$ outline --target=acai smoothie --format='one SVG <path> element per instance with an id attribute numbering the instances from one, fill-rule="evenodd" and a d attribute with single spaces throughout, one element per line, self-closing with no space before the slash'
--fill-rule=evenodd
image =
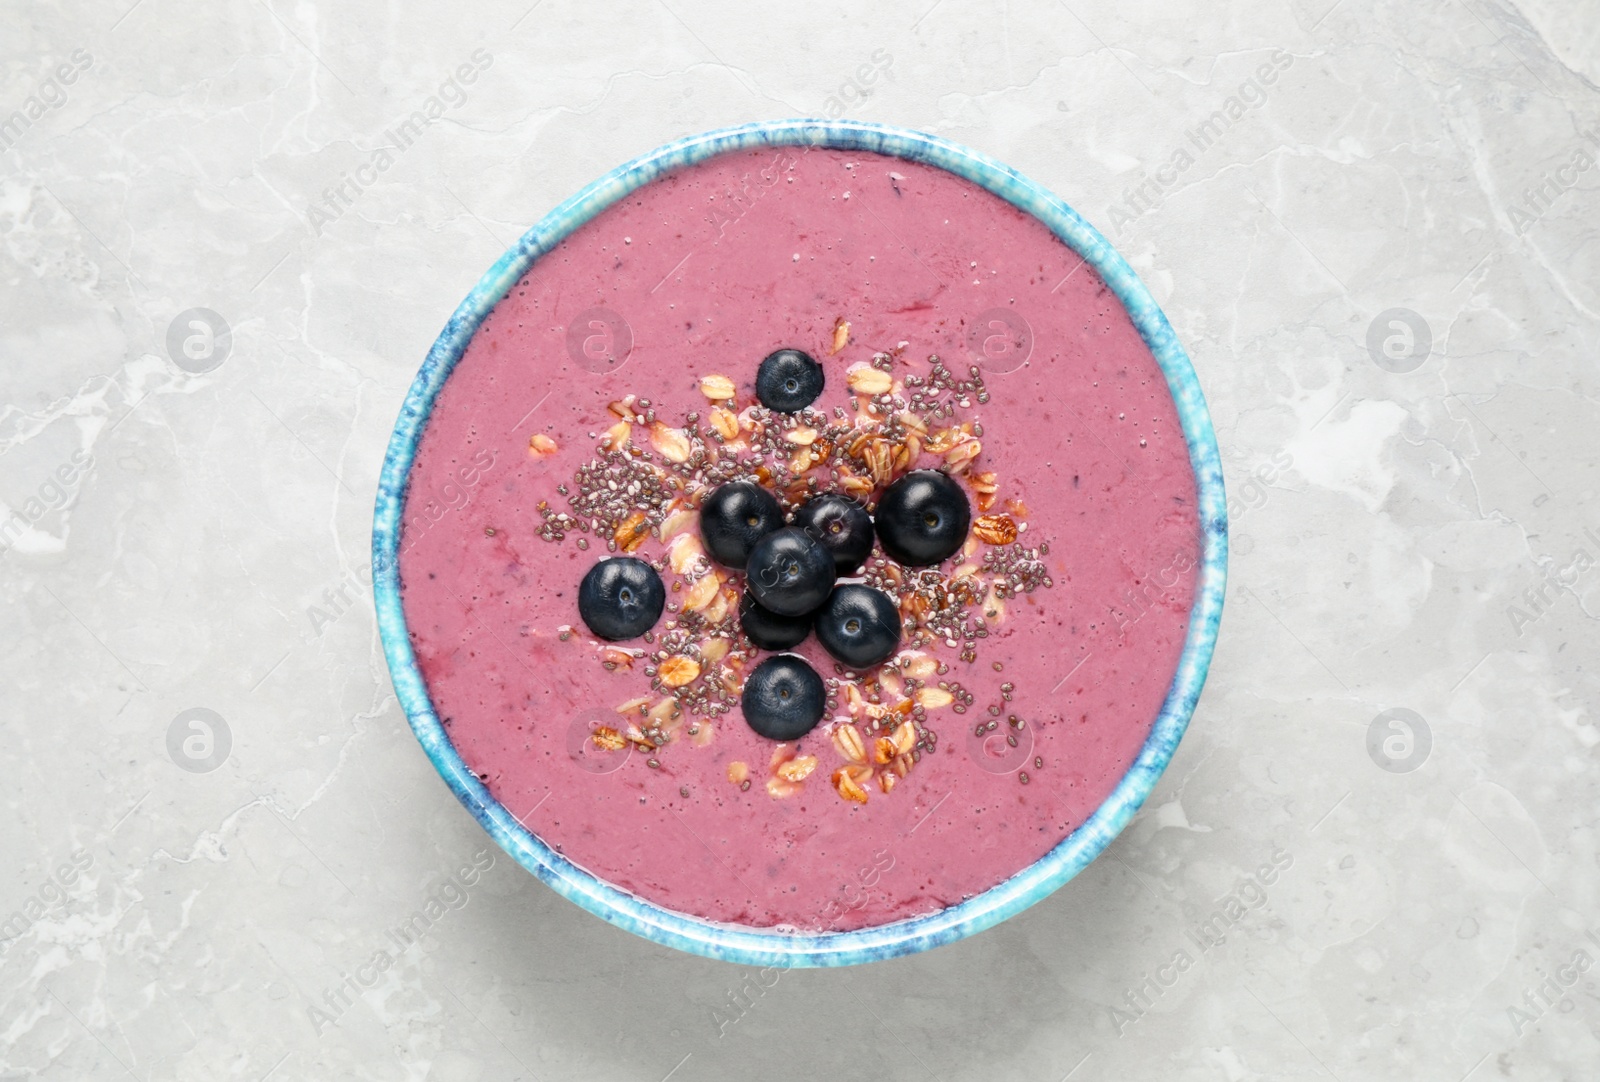
<path id="1" fill-rule="evenodd" d="M 581 868 L 658 906 L 698 918 L 762 929 L 841 932 L 932 913 L 992 888 L 1056 847 L 1104 801 L 1139 753 L 1172 683 L 1187 632 L 1200 549 L 1195 476 L 1166 378 L 1118 300 L 1082 258 L 1033 217 L 943 169 L 867 152 L 790 147 L 728 153 L 662 176 L 600 212 L 536 262 L 486 317 L 437 397 L 411 470 L 399 542 L 402 603 L 418 665 L 445 731 L 465 762 L 524 826 Z"/>

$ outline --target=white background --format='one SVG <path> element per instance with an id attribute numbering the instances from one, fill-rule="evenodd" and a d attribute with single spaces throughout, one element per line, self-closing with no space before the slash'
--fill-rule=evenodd
<path id="1" fill-rule="evenodd" d="M 1600 507 L 1596 499 L 1597 181 L 1600 39 L 1593 4 L 1473 0 L 1409 5 L 1362 0 L 754 5 L 701 0 L 317 6 L 304 0 L 27 4 L 0 7 L 0 122 L 39 99 L 0 151 L 0 698 L 0 920 L 43 914 L 0 948 L 0 1078 L 9 1079 L 1043 1079 L 1555 1080 L 1593 1077 L 1600 922 L 1595 783 Z M 747 120 L 831 113 L 924 129 L 985 150 L 1058 192 L 1112 238 L 1156 294 L 1194 359 L 1216 423 L 1235 512 L 1228 603 L 1209 686 L 1170 770 L 1139 818 L 1096 864 L 1051 898 L 999 928 L 928 954 L 848 971 L 789 971 L 759 994 L 755 972 L 688 956 L 625 935 L 553 894 L 502 855 L 375 988 L 322 1026 L 309 1013 L 487 842 L 418 750 L 391 693 L 364 578 L 376 475 L 404 389 L 448 314 L 503 249 L 561 199 L 623 161 L 680 135 Z M 313 229 L 312 209 L 480 48 L 490 67 L 335 219 Z M 233 332 L 221 365 L 198 376 L 173 362 L 168 326 L 193 307 L 220 313 Z M 232 739 L 218 767 L 200 772 L 167 732 L 191 708 L 215 710 Z M 1198 124 L 1241 94 L 1251 103 L 1214 145 L 1162 175 Z M 1194 927 L 1240 892 L 1255 902 L 1220 945 L 1202 951 Z M 1395 307 L 1416 313 L 1431 342 L 1425 357 L 1385 317 Z M 1271 86 L 1243 89 L 1279 49 L 1291 62 Z M 1416 712 L 1409 730 L 1368 731 L 1392 707 Z M 1276 853 L 1286 867 L 1259 890 L 1246 883 Z M 1142 214 L 1124 193 L 1154 176 Z M 45 84 L 81 49 L 72 83 Z M 748 1007 L 719 1031 L 742 984 Z"/>

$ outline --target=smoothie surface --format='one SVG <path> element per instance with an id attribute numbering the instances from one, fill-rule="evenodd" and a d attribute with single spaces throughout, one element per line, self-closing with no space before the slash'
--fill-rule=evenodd
<path id="1" fill-rule="evenodd" d="M 1119 302 L 1082 258 L 1035 219 L 974 184 L 932 167 L 860 151 L 772 148 L 724 155 L 662 177 L 606 209 L 538 261 L 486 318 L 437 398 L 411 471 L 400 538 L 402 599 L 413 648 L 435 709 L 463 760 L 522 824 L 584 870 L 671 911 L 751 927 L 840 932 L 935 912 L 995 886 L 1055 847 L 1103 802 L 1140 751 L 1169 689 L 1185 642 L 1200 550 L 1195 477 L 1165 377 Z M 831 778 L 844 763 L 835 731 L 848 722 L 870 741 L 891 731 L 902 715 L 879 717 L 903 682 L 872 686 L 881 702 L 859 701 L 841 685 L 822 725 L 783 748 L 749 730 L 737 706 L 706 716 L 682 710 L 665 746 L 598 747 L 597 727 L 621 732 L 664 698 L 652 642 L 600 643 L 578 618 L 577 584 L 617 538 L 562 523 L 581 484 L 607 484 L 601 449 L 618 438 L 619 402 L 641 468 L 682 451 L 669 430 L 710 434 L 713 406 L 702 383 L 723 374 L 737 387 L 727 410 L 748 424 L 758 362 L 779 347 L 801 348 L 824 365 L 827 385 L 814 407 L 847 424 L 867 415 L 849 373 L 881 370 L 899 395 L 942 371 L 983 384 L 949 420 L 930 423 L 914 468 L 949 468 L 940 423 L 974 456 L 953 468 L 975 503 L 1020 528 L 1009 545 L 974 543 L 939 569 L 946 576 L 1029 548 L 1041 569 L 1025 591 L 975 604 L 985 634 L 971 641 L 937 635 L 908 653 L 926 671 L 921 727 L 936 737 L 890 785 L 873 772 L 864 802 L 843 798 Z M 698 570 L 675 572 L 697 529 L 681 517 L 628 536 L 626 552 L 661 565 L 670 604 L 656 632 L 678 617 Z M 850 680 L 811 637 L 795 650 L 830 680 Z M 800 780 L 771 785 L 784 761 L 818 760 Z M 682 507 L 687 494 L 665 485 L 663 514 Z M 702 682 L 731 671 L 707 661 Z M 693 701 L 727 702 L 727 688 Z"/>

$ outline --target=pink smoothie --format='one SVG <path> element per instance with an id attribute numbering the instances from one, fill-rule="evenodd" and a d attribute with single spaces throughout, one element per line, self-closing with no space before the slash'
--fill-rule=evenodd
<path id="1" fill-rule="evenodd" d="M 675 912 L 753 927 L 843 931 L 934 912 L 995 886 L 1055 847 L 1102 803 L 1137 755 L 1168 690 L 1184 643 L 1199 551 L 1195 480 L 1166 380 L 1120 304 L 1088 266 L 1036 220 L 970 183 L 933 168 L 868 153 L 791 149 L 728 154 L 653 182 L 597 216 L 538 262 L 485 320 L 439 395 L 412 470 L 401 540 L 402 600 L 420 668 L 455 747 L 498 799 L 531 830 L 588 872 Z M 982 447 L 953 469 L 980 514 L 1002 515 L 1021 531 L 1009 545 L 976 541 L 939 570 L 994 580 L 993 568 L 1033 553 L 1028 589 L 973 607 L 984 634 L 926 641 L 900 660 L 945 669 L 927 678 L 917 750 L 891 784 L 878 766 L 859 773 L 866 802 L 841 796 L 835 772 L 849 763 L 833 734 L 848 722 L 870 743 L 899 723 L 834 683 L 835 706 L 812 733 L 776 757 L 817 763 L 806 777 L 774 783 L 774 745 L 747 727 L 737 704 L 737 679 L 766 656 L 732 633 L 730 658 L 705 662 L 698 683 L 728 681 L 694 701 L 725 706 L 673 717 L 667 742 L 607 754 L 592 735 L 601 726 L 621 733 L 664 698 L 660 641 L 603 644 L 586 630 L 575 604 L 579 580 L 607 551 L 612 532 L 561 525 L 580 486 L 630 477 L 593 468 L 624 411 L 641 470 L 682 452 L 640 413 L 751 469 L 750 411 L 758 362 L 779 347 L 801 348 L 823 363 L 828 383 L 816 407 L 841 426 L 873 418 L 846 376 L 877 360 L 902 399 L 930 375 L 934 355 L 962 382 L 979 359 L 983 393 L 932 424 L 913 466 L 950 468 L 937 432 L 965 421 L 969 428 L 949 437 Z M 670 603 L 655 632 L 668 635 L 705 563 L 677 572 L 667 554 L 693 555 L 694 515 L 659 521 L 697 498 L 664 468 L 663 504 L 626 538 L 634 556 L 660 564 Z M 729 376 L 743 428 L 730 449 L 714 437 L 704 376 Z M 847 680 L 812 638 L 798 649 L 825 678 Z M 875 688 L 883 706 L 900 700 L 903 670 Z"/>

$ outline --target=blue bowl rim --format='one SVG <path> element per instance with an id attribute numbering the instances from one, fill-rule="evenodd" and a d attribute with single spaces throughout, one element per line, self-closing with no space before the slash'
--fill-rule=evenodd
<path id="1" fill-rule="evenodd" d="M 851 965 L 919 952 L 982 931 L 1040 901 L 1077 874 L 1117 836 L 1148 797 L 1184 733 L 1206 677 L 1220 622 L 1226 574 L 1227 526 L 1222 471 L 1214 433 L 1195 371 L 1165 316 L 1133 270 L 1096 229 L 1058 197 L 989 156 L 930 134 L 866 122 L 805 119 L 760 122 L 688 136 L 617 167 L 553 209 L 494 264 L 455 311 L 426 357 L 402 405 L 382 466 L 373 521 L 373 581 L 379 629 L 395 691 L 418 741 L 451 790 L 506 852 L 551 888 L 592 913 L 647 939 L 688 952 L 739 964 L 783 967 Z M 723 924 L 671 911 L 611 885 L 567 860 L 518 822 L 466 766 L 439 721 L 413 654 L 401 604 L 396 555 L 407 480 L 416 449 L 439 391 L 485 316 L 534 262 L 602 210 L 660 175 L 720 154 L 763 147 L 816 147 L 875 152 L 944 169 L 979 185 L 1040 220 L 1092 267 L 1119 298 L 1166 376 L 1178 413 L 1196 478 L 1202 550 L 1193 608 L 1178 668 L 1149 735 L 1134 763 L 1099 808 L 1053 850 L 1000 884 L 937 913 L 848 932 L 795 934 Z"/>

